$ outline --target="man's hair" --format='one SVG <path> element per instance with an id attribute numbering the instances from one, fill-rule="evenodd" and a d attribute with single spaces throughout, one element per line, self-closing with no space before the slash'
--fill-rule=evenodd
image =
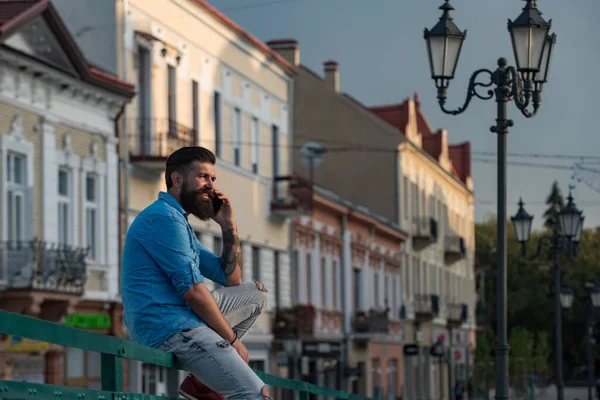
<path id="1" fill-rule="evenodd" d="M 184 176 L 190 172 L 192 161 L 209 162 L 214 165 L 216 162 L 216 158 L 213 152 L 203 147 L 197 146 L 192 147 L 184 147 L 177 150 L 169 156 L 166 162 L 165 180 L 167 189 L 170 189 L 173 185 L 171 174 L 174 172 L 178 172 Z"/>

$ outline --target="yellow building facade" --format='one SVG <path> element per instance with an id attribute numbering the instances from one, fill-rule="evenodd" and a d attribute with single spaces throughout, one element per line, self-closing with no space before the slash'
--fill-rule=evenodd
<path id="1" fill-rule="evenodd" d="M 289 63 L 205 2 L 200 0 L 173 0 L 165 1 L 129 0 L 119 14 L 123 19 L 121 26 L 121 77 L 136 86 L 137 96 L 124 113 L 124 127 L 127 140 L 122 143 L 120 150 L 123 157 L 123 208 L 127 211 L 126 228 L 140 211 L 156 199 L 159 191 L 166 190 L 164 179 L 165 160 L 171 152 L 183 146 L 199 145 L 207 147 L 217 155 L 216 171 L 217 175 L 216 186 L 232 198 L 243 250 L 243 280 L 257 279 L 264 283 L 271 294 L 269 312 L 262 317 L 245 339 L 252 366 L 267 372 L 271 370 L 271 347 L 272 339 L 270 317 L 277 304 L 288 306 L 291 300 L 289 276 L 289 218 L 273 213 L 271 207 L 275 197 L 286 196 L 286 181 L 276 183 L 275 177 L 290 175 L 292 136 L 290 120 L 292 82 L 295 72 Z M 131 380 L 139 385 L 132 390 L 161 395 L 172 392 L 173 383 L 160 371 L 146 371 L 143 364 Z M 221 231 L 216 223 L 189 219 L 201 242 L 218 255 L 222 249 Z M 157 382 L 155 389 L 147 386 L 146 374 Z M 212 282 L 208 282 L 209 288 L 216 288 Z"/>
<path id="2" fill-rule="evenodd" d="M 115 120 L 125 105 L 135 94 L 134 88 L 90 64 L 73 40 L 50 2 L 23 2 L 0 10 L 1 31 L 0 74 L 0 309 L 119 337 L 123 337 L 122 314 L 118 290 L 119 250 L 118 219 L 118 139 Z M 0 378 L 11 380 L 98 388 L 100 384 L 100 368 L 88 369 L 84 366 L 100 364 L 100 354 L 9 336 L 0 338 Z"/>

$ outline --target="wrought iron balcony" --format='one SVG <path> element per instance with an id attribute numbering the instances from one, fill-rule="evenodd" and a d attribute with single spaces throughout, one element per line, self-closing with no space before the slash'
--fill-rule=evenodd
<path id="1" fill-rule="evenodd" d="M 390 331 L 390 321 L 388 317 L 388 310 L 374 310 L 372 309 L 367 312 L 361 311 L 357 311 L 354 316 L 352 323 L 353 331 L 354 333 L 365 334 L 373 333 L 388 334 Z"/>
<path id="2" fill-rule="evenodd" d="M 13 241 L 0 243 L 0 281 L 5 281 L 7 289 L 24 289 L 65 293 L 80 295 L 83 294 L 86 282 L 86 267 L 85 258 L 87 250 L 64 245 L 60 245 L 34 240 L 32 241 Z"/>
<path id="3" fill-rule="evenodd" d="M 291 217 L 303 215 L 312 215 L 313 193 L 312 183 L 305 179 L 295 176 L 279 176 L 274 178 L 271 205 L 271 211 L 273 215 L 283 217 Z"/>
<path id="4" fill-rule="evenodd" d="M 417 250 L 422 249 L 428 245 L 436 242 L 438 237 L 438 229 L 437 222 L 434 218 L 426 217 L 415 217 L 413 221 L 413 231 L 412 235 L 413 243 L 413 247 Z"/>
<path id="5" fill-rule="evenodd" d="M 272 331 L 275 338 L 277 339 L 296 338 L 301 339 L 314 338 L 316 310 L 312 305 L 297 305 L 294 307 L 285 309 L 281 309 L 276 312 L 273 320 Z"/>
<path id="6" fill-rule="evenodd" d="M 427 321 L 431 320 L 439 315 L 439 299 L 438 295 L 420 294 L 415 294 L 414 299 L 414 303 L 415 319 L 422 321 Z"/>
<path id="7" fill-rule="evenodd" d="M 466 250 L 464 238 L 455 234 L 451 233 L 445 236 L 444 248 L 444 252 L 445 258 L 447 263 L 452 263 L 464 258 L 466 254 Z"/>
<path id="8" fill-rule="evenodd" d="M 447 306 L 448 311 L 447 324 L 450 327 L 458 327 L 465 323 L 467 319 L 468 313 L 468 305 L 461 303 L 449 303 Z"/>
<path id="9" fill-rule="evenodd" d="M 192 146 L 197 145 L 197 134 L 196 130 L 172 120 L 164 118 L 157 118 L 143 119 L 137 118 L 128 120 L 129 144 L 129 150 L 131 162 L 144 167 L 152 169 L 161 170 L 165 169 L 165 161 L 170 154 L 181 147 Z"/>

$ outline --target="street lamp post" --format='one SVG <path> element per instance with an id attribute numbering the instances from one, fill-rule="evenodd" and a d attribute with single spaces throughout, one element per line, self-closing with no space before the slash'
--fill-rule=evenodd
<path id="1" fill-rule="evenodd" d="M 561 289 L 561 270 L 559 258 L 562 251 L 570 260 L 574 256 L 575 242 L 581 235 L 583 220 L 582 213 L 575 205 L 571 193 L 569 193 L 567 206 L 560 210 L 558 217 L 562 234 L 554 224 L 552 235 L 544 236 L 539 239 L 536 254 L 531 258 L 535 258 L 540 255 L 544 244 L 548 241 L 551 246 L 554 271 L 555 322 L 555 349 L 557 400 L 564 400 L 564 388 L 562 364 L 562 329 L 561 300 L 569 305 L 572 301 L 573 295 L 570 289 Z M 522 200 L 520 200 L 518 213 L 511 218 L 514 228 L 517 241 L 522 244 L 522 255 L 526 256 L 526 244 L 529 239 L 533 217 L 526 212 Z"/>
<path id="2" fill-rule="evenodd" d="M 497 134 L 497 246 L 498 267 L 497 276 L 497 321 L 496 370 L 496 399 L 505 400 L 509 398 L 508 360 L 509 348 L 507 341 L 507 316 L 506 295 L 507 291 L 506 218 L 506 149 L 508 128 L 513 126 L 513 121 L 507 118 L 507 104 L 512 101 L 526 118 L 534 117 L 542 101 L 542 87 L 547 81 L 556 36 L 549 33 L 552 21 L 546 22 L 537 8 L 534 0 L 527 0 L 522 12 L 516 20 L 508 23 L 517 67 L 509 66 L 505 57 L 498 60 L 498 68 L 493 72 L 487 69 L 479 69 L 471 75 L 465 103 L 456 110 L 446 109 L 447 90 L 455 72 L 463 42 L 466 37 L 466 31 L 462 32 L 457 26 L 450 15 L 454 7 L 447 1 L 440 7 L 442 15 L 439 21 L 431 30 L 425 29 L 424 35 L 427 45 L 431 75 L 437 88 L 437 97 L 441 110 L 446 114 L 457 115 L 465 111 L 474 96 L 487 101 L 495 97 L 497 104 L 497 114 L 496 123 L 490 130 Z M 493 86 L 496 88 L 482 95 L 477 89 Z M 487 75 L 490 80 L 483 82 L 477 81 L 480 75 Z"/>
<path id="3" fill-rule="evenodd" d="M 596 310 L 600 307 L 600 289 L 595 282 L 589 289 L 590 294 L 590 298 L 588 302 L 587 319 L 587 333 L 586 338 L 587 344 L 586 348 L 588 381 L 588 400 L 593 400 L 594 398 L 593 392 L 595 384 L 594 373 L 594 366 L 593 347 L 594 343 L 593 330 L 595 319 Z"/>

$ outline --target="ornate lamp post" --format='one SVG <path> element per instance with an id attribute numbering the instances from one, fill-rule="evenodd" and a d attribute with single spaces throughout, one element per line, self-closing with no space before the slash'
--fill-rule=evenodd
<path id="1" fill-rule="evenodd" d="M 582 211 L 578 210 L 574 203 L 570 192 L 567 205 L 559 213 L 559 221 L 562 234 L 555 225 L 552 235 L 544 236 L 539 239 L 536 254 L 531 258 L 537 258 L 540 254 L 543 246 L 547 241 L 551 246 L 554 269 L 555 322 L 556 348 L 556 374 L 557 396 L 558 400 L 563 400 L 564 390 L 562 363 L 562 327 L 561 304 L 566 308 L 571 306 L 573 299 L 573 291 L 567 288 L 561 291 L 561 270 L 559 258 L 562 251 L 570 260 L 574 257 L 575 253 L 574 239 L 580 237 L 583 223 Z M 520 200 L 518 213 L 511 218 L 517 239 L 522 245 L 522 255 L 526 256 L 526 243 L 529 239 L 533 216 L 529 215 L 524 209 L 522 200 Z"/>
<path id="2" fill-rule="evenodd" d="M 513 121 L 507 118 L 507 104 L 512 101 L 525 117 L 533 117 L 539 108 L 542 98 L 542 87 L 547 81 L 556 36 L 548 34 L 551 24 L 543 19 L 533 0 L 527 0 L 522 12 L 514 22 L 509 20 L 508 27 L 511 36 L 517 67 L 509 66 L 506 58 L 499 58 L 497 70 L 480 69 L 474 72 L 470 79 L 466 100 L 462 106 L 454 110 L 446 109 L 447 90 L 450 82 L 453 78 L 466 32 L 462 32 L 453 21 L 450 12 L 454 9 L 448 0 L 440 7 L 442 15 L 439 21 L 431 30 L 425 29 L 424 35 L 427 45 L 431 75 L 437 88 L 437 99 L 442 111 L 448 114 L 457 115 L 465 111 L 474 96 L 487 101 L 495 97 L 497 104 L 497 114 L 496 123 L 490 130 L 497 134 L 498 155 L 497 160 L 497 254 L 498 258 L 497 289 L 497 322 L 498 338 L 496 348 L 496 400 L 509 399 L 507 324 L 506 294 L 507 290 L 506 261 L 506 148 L 508 128 L 513 126 Z M 480 94 L 477 89 L 493 86 L 494 90 L 489 89 L 486 94 Z M 479 75 L 486 75 L 489 80 L 482 82 L 478 81 Z"/>

